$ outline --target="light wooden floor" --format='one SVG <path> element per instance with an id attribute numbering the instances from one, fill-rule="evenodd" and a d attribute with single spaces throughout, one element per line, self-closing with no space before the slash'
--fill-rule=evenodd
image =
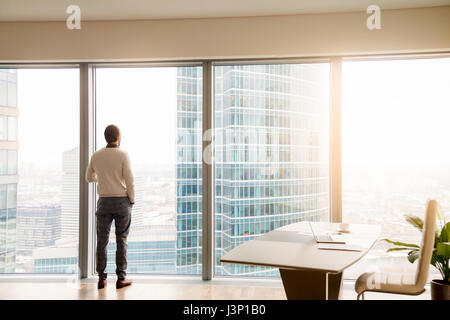
<path id="1" fill-rule="evenodd" d="M 31 299 L 58 300 L 122 300 L 126 299 L 139 300 L 170 300 L 174 299 L 181 300 L 240 300 L 244 299 L 253 300 L 285 300 L 286 296 L 281 284 L 273 283 L 266 285 L 262 283 L 251 283 L 245 284 L 239 283 L 214 281 L 204 282 L 200 280 L 192 281 L 172 281 L 135 279 L 133 286 L 117 290 L 115 288 L 115 279 L 110 279 L 107 288 L 97 291 L 95 279 L 80 282 L 65 280 L 54 281 L 36 280 L 29 281 L 25 280 L 15 281 L 0 279 L 0 300 L 16 299 L 21 300 Z M 366 300 L 415 299 L 430 299 L 429 288 L 425 293 L 417 297 L 372 293 L 366 293 Z M 343 284 L 343 300 L 355 300 L 356 296 L 353 290 L 352 282 Z"/>

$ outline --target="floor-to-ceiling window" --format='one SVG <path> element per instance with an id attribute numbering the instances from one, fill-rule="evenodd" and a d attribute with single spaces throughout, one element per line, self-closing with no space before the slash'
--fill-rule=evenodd
<path id="1" fill-rule="evenodd" d="M 330 67 L 328 63 L 312 63 L 308 64 L 220 65 L 214 68 L 215 183 L 215 274 L 223 276 L 242 276 L 279 277 L 278 269 L 220 263 L 221 256 L 240 244 L 279 227 L 304 220 L 320 221 L 329 220 L 329 91 Z"/>
<path id="2" fill-rule="evenodd" d="M 126 68 L 96 68 L 96 117 L 97 150 L 106 146 L 103 131 L 108 124 L 116 124 L 121 130 L 121 148 L 127 151 L 130 156 L 135 180 L 135 204 L 132 210 L 132 222 L 128 242 L 128 273 L 178 274 L 201 274 L 201 257 L 202 167 L 202 67 L 198 66 Z M 114 228 L 112 228 L 109 247 L 107 272 L 114 273 L 115 267 L 115 243 Z"/>
<path id="3" fill-rule="evenodd" d="M 421 233 L 406 222 L 404 215 L 413 214 L 423 218 L 428 199 L 437 199 L 446 213 L 450 207 L 450 150 L 449 146 L 450 132 L 450 58 L 437 58 L 435 59 L 421 59 L 374 61 L 349 61 L 343 63 L 342 151 L 342 201 L 343 221 L 351 223 L 381 224 L 382 228 L 382 237 L 404 242 L 420 244 Z M 386 254 L 386 250 L 391 246 L 381 240 L 364 259 L 346 272 L 346 278 L 355 278 L 362 272 L 378 268 L 378 262 L 388 268 L 395 265 L 395 271 L 413 272 L 416 266 L 409 264 L 403 251 Z M 431 272 L 437 272 L 432 267 Z"/>
<path id="4" fill-rule="evenodd" d="M 75 68 L 68 69 L 0 69 L 0 273 L 77 273 L 79 200 L 78 192 L 79 184 L 79 70 Z"/>
<path id="5" fill-rule="evenodd" d="M 214 274 L 220 276 L 277 277 L 277 269 L 219 263 L 221 256 L 238 245 L 281 226 L 304 220 L 329 220 L 329 153 L 330 63 L 227 64 L 218 62 L 213 68 L 213 118 L 215 156 L 214 165 Z M 384 237 L 418 243 L 421 234 L 405 222 L 403 214 L 424 215 L 427 198 L 439 200 L 446 212 L 449 208 L 450 154 L 446 145 L 450 132 L 446 122 L 450 115 L 450 58 L 445 58 L 371 61 L 343 61 L 342 144 L 342 209 L 344 222 L 382 224 Z M 203 82 L 201 66 L 143 67 L 99 67 L 95 69 L 96 148 L 105 147 L 103 131 L 107 124 L 116 123 L 122 130 L 122 147 L 131 155 L 137 193 L 128 250 L 128 273 L 202 274 L 202 96 Z M 0 273 L 70 273 L 78 271 L 79 167 L 79 72 L 78 68 L 50 69 L 19 69 L 0 69 Z M 384 264 L 402 265 L 407 272 L 414 269 L 400 252 L 386 254 L 387 244 L 381 241 L 363 259 L 345 273 L 345 278 L 353 278 L 375 266 L 374 258 L 385 258 Z M 114 273 L 115 236 L 112 228 L 107 272 Z"/>

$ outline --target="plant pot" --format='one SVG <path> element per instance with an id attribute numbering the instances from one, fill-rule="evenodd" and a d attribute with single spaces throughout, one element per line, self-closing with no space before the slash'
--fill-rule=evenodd
<path id="1" fill-rule="evenodd" d="M 431 299 L 434 300 L 450 300 L 450 283 L 446 282 L 442 280 L 432 280 L 430 284 L 431 290 Z"/>

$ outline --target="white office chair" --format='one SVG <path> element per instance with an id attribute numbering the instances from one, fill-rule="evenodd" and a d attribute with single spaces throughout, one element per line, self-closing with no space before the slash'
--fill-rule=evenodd
<path id="1" fill-rule="evenodd" d="M 416 272 L 413 278 L 402 275 L 395 276 L 389 273 L 378 273 L 372 272 L 362 274 L 357 280 L 355 284 L 355 290 L 357 294 L 357 299 L 364 298 L 364 292 L 376 292 L 411 295 L 418 295 L 424 292 L 424 288 L 428 278 L 429 268 L 433 251 L 436 231 L 436 218 L 439 210 L 441 210 L 439 203 L 435 200 L 431 200 L 428 202 L 422 234 L 422 239 Z"/>

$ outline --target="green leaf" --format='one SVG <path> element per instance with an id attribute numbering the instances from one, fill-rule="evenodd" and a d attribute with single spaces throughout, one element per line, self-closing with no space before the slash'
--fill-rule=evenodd
<path id="1" fill-rule="evenodd" d="M 410 251 L 408 254 L 408 260 L 410 263 L 414 263 L 419 257 L 420 254 L 418 250 L 413 250 L 415 251 Z"/>
<path id="2" fill-rule="evenodd" d="M 405 215 L 405 217 L 406 221 L 421 231 L 423 230 L 423 227 L 424 223 L 422 219 L 416 216 L 412 215 Z"/>
<path id="3" fill-rule="evenodd" d="M 386 251 L 387 252 L 398 251 L 407 250 L 411 250 L 411 247 L 404 247 L 400 248 L 391 248 Z"/>
<path id="4" fill-rule="evenodd" d="M 450 259 L 450 242 L 445 242 L 441 243 L 438 243 L 436 247 L 436 254 L 443 257 L 445 259 Z"/>
<path id="5" fill-rule="evenodd" d="M 430 264 L 435 267 L 435 268 L 439 270 L 438 264 L 439 262 L 438 258 L 436 254 L 436 249 L 434 249 L 432 255 Z"/>
<path id="6" fill-rule="evenodd" d="M 445 264 L 445 262 L 449 259 L 444 258 L 444 257 L 437 254 L 437 249 L 434 249 L 433 252 L 431 261 L 433 265 L 438 264 Z"/>
<path id="7" fill-rule="evenodd" d="M 449 242 L 450 240 L 450 222 L 446 223 L 441 230 L 439 238 L 439 242 Z"/>
<path id="8" fill-rule="evenodd" d="M 421 248 L 418 245 L 414 244 L 409 244 L 401 242 L 392 241 L 388 239 L 381 239 L 391 244 L 399 246 L 415 248 Z"/>

